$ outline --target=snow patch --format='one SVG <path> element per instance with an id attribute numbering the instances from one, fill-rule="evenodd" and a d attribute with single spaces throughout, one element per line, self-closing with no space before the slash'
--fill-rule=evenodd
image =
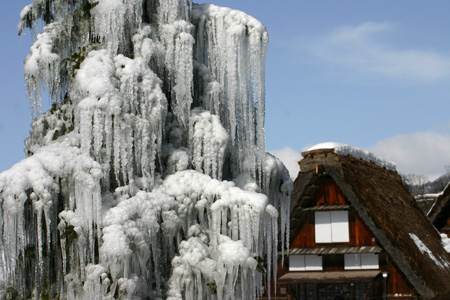
<path id="1" fill-rule="evenodd" d="M 434 261 L 436 265 L 443 269 L 448 268 L 450 267 L 450 263 L 443 259 L 444 258 L 437 259 L 432 252 L 416 235 L 410 232 L 410 236 L 413 240 L 418 248 L 423 254 L 427 254 L 429 258 L 433 260 Z"/>
<path id="2" fill-rule="evenodd" d="M 441 234 L 441 237 L 443 245 L 445 249 L 449 254 L 450 252 L 450 238 L 448 238 L 447 234 Z"/>

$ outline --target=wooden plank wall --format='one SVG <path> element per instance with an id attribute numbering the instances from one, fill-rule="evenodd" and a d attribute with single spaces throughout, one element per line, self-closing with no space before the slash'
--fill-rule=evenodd
<path id="1" fill-rule="evenodd" d="M 371 232 L 358 216 L 352 208 L 349 212 L 349 223 L 350 243 L 315 244 L 314 217 L 314 211 L 309 211 L 304 214 L 305 221 L 291 245 L 292 248 L 306 248 L 325 247 L 348 246 L 374 246 L 377 244 L 373 241 L 374 236 Z M 332 179 L 326 179 L 318 189 L 316 198 L 311 202 L 309 206 L 332 205 L 344 205 L 348 204 L 343 193 L 342 192 Z"/>
<path id="2" fill-rule="evenodd" d="M 387 285 L 388 294 L 415 295 L 414 290 L 406 280 L 402 273 L 398 269 L 387 255 L 385 252 L 382 258 L 380 267 L 384 270 L 388 272 Z"/>

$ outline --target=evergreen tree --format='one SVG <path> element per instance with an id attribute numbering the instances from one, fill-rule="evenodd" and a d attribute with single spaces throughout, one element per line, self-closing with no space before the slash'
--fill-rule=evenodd
<path id="1" fill-rule="evenodd" d="M 265 153 L 264 120 L 264 63 L 268 38 L 266 30 L 260 22 L 241 12 L 212 5 L 197 5 L 184 0 L 36 0 L 22 10 L 19 29 L 36 31 L 42 21 L 42 33 L 38 34 L 25 61 L 25 77 L 34 117 L 29 138 L 25 142 L 28 157 L 0 175 L 0 262 L 6 282 L 2 294 L 15 299 L 224 299 L 253 299 L 262 292 L 263 281 L 276 274 L 279 227 L 284 249 L 288 238 L 291 182 L 282 162 Z M 41 86 L 49 91 L 53 104 L 49 111 L 41 115 Z"/>

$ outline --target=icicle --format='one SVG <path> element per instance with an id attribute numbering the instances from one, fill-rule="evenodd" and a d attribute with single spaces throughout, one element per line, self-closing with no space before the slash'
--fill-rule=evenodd
<path id="1" fill-rule="evenodd" d="M 74 99 L 89 95 L 78 103 L 77 124 L 80 128 L 82 146 L 86 151 L 90 152 L 93 137 L 94 151 L 94 157 L 104 165 L 107 171 L 110 167 L 111 157 L 116 181 L 126 184 L 134 178 L 135 166 L 139 168 L 139 175 L 146 179 L 141 181 L 145 185 L 143 189 L 150 189 L 153 185 L 153 181 L 156 165 L 155 161 L 161 151 L 163 127 L 158 121 L 165 118 L 167 102 L 159 86 L 160 81 L 152 71 L 143 63 L 142 58 L 130 59 L 120 55 L 113 58 L 104 51 L 94 51 L 86 58 L 76 76 L 74 91 L 72 95 Z M 104 146 L 107 151 L 101 151 Z M 136 44 L 140 40 L 136 38 Z"/>
<path id="2" fill-rule="evenodd" d="M 43 241 L 42 221 L 43 209 L 43 203 L 40 199 L 38 200 L 36 195 L 32 195 L 31 198 L 32 198 L 33 206 L 37 216 L 37 232 L 36 232 L 38 243 L 37 242 L 38 250 L 38 264 L 39 272 L 42 273 L 43 271 L 43 246 L 44 248 Z"/>
<path id="3" fill-rule="evenodd" d="M 192 0 L 168 0 L 166 1 L 161 1 L 160 3 L 158 16 L 159 18 L 159 24 L 170 24 L 174 23 L 177 19 L 185 20 L 189 20 L 192 7 Z"/>
<path id="4" fill-rule="evenodd" d="M 241 173 L 249 172 L 256 181 L 257 174 L 261 174 L 262 163 L 264 158 L 265 144 L 263 127 L 264 123 L 264 109 L 265 95 L 264 78 L 261 69 L 264 64 L 268 38 L 264 26 L 256 20 L 243 13 L 211 5 L 197 5 L 193 11 L 193 22 L 197 27 L 196 38 L 198 44 L 195 54 L 200 64 L 207 66 L 215 79 L 224 89 L 220 96 L 220 102 L 224 103 L 219 114 L 220 118 L 226 129 L 230 134 L 230 140 L 232 147 L 233 157 L 240 158 L 235 161 L 238 168 L 232 171 L 236 176 Z M 215 80 L 209 80 L 212 84 Z"/>
<path id="5" fill-rule="evenodd" d="M 140 27 L 142 22 L 142 14 L 143 0 L 100 0 L 90 11 L 93 16 L 95 33 L 100 36 L 101 40 L 106 43 L 109 51 L 114 54 L 126 47 L 125 44 L 128 32 Z"/>
<path id="6" fill-rule="evenodd" d="M 279 210 L 280 219 L 281 243 L 281 248 L 282 262 L 284 262 L 284 251 L 289 248 L 289 233 L 290 227 L 289 223 L 290 217 L 290 194 L 294 187 L 287 170 L 280 160 L 267 153 L 265 159 L 265 172 L 264 189 L 269 198 L 272 205 Z"/>
<path id="7" fill-rule="evenodd" d="M 59 79 L 59 74 L 60 56 L 53 52 L 53 41 L 57 38 L 58 27 L 60 23 L 54 23 L 44 27 L 42 34 L 39 34 L 36 41 L 30 49 L 30 54 L 26 57 L 24 67 L 25 79 L 27 86 L 33 117 L 37 117 L 41 112 L 41 86 L 44 85 L 48 88 L 52 96 L 59 95 L 59 91 L 61 88 L 61 83 Z"/>
<path id="8" fill-rule="evenodd" d="M 195 41 L 191 34 L 193 28 L 191 24 L 183 20 L 179 20 L 169 24 L 163 23 L 160 24 L 160 30 L 161 40 L 166 49 L 165 63 L 168 73 L 168 83 L 171 88 L 171 96 L 172 100 L 171 105 L 174 113 L 183 129 L 188 129 L 189 110 L 192 102 L 193 82 L 193 45 Z"/>
<path id="9" fill-rule="evenodd" d="M 183 32 L 179 33 L 176 37 L 174 51 L 175 60 L 174 73 L 174 82 L 173 89 L 174 93 L 173 104 L 173 109 L 176 116 L 177 116 L 184 128 L 187 128 L 189 117 L 189 112 L 192 101 L 193 79 L 193 45 L 195 41 L 191 34 L 189 33 L 189 27 L 187 28 L 183 28 Z M 183 27 L 187 25 L 182 25 Z"/>
<path id="10" fill-rule="evenodd" d="M 222 126 L 217 116 L 213 115 L 206 111 L 198 108 L 191 111 L 191 125 L 189 130 L 190 148 L 193 149 L 192 156 L 193 165 L 197 171 L 200 171 L 214 178 L 221 179 L 224 156 L 228 139 L 228 134 Z"/>

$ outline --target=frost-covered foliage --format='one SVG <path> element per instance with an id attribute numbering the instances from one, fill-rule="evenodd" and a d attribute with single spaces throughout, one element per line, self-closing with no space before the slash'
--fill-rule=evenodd
<path id="1" fill-rule="evenodd" d="M 286 169 L 278 159 L 265 153 L 264 118 L 264 63 L 268 39 L 266 30 L 260 22 L 242 12 L 210 5 L 196 5 L 187 0 L 36 0 L 22 10 L 19 31 L 40 28 L 39 21 L 43 22 L 42 34 L 35 34 L 35 41 L 25 61 L 25 77 L 34 118 L 29 138 L 25 142 L 28 157 L 0 175 L 0 298 L 29 299 L 253 299 L 262 294 L 264 284 L 270 291 L 271 277 L 275 278 L 278 254 L 278 238 L 281 237 L 281 250 L 288 247 L 290 193 L 293 187 Z M 48 90 L 53 102 L 52 109 L 40 115 L 42 86 Z"/>

